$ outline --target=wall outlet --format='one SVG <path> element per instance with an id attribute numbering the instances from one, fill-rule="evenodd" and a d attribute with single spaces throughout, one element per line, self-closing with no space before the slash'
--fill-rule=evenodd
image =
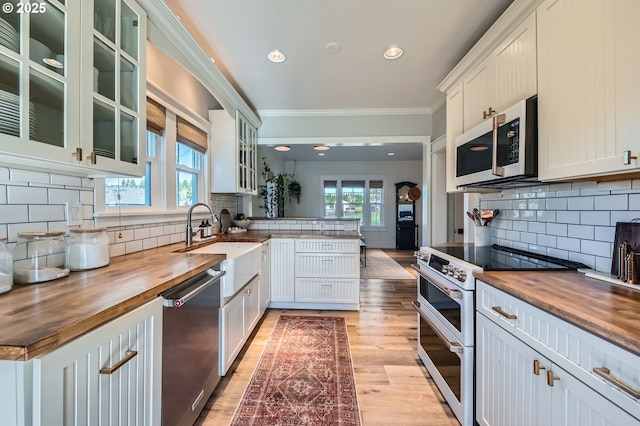
<path id="1" fill-rule="evenodd" d="M 83 218 L 82 215 L 82 206 L 80 202 L 65 202 L 65 213 L 68 226 L 81 226 Z"/>

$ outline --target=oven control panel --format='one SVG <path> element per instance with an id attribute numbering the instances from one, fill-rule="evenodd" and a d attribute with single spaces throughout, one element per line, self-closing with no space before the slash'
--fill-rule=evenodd
<path id="1" fill-rule="evenodd" d="M 474 270 L 481 269 L 473 265 L 470 267 L 464 265 L 464 261 L 459 263 L 455 261 L 436 254 L 421 250 L 414 253 L 417 262 L 422 269 L 427 269 L 438 272 L 444 276 L 449 281 L 455 282 L 460 286 L 466 289 L 473 289 L 475 281 L 472 274 Z"/>

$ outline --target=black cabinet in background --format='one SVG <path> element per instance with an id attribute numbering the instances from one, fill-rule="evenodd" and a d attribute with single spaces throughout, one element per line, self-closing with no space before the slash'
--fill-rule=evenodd
<path id="1" fill-rule="evenodd" d="M 396 189 L 396 249 L 417 249 L 417 227 L 415 219 L 415 200 L 419 199 L 420 195 L 420 190 L 416 187 L 416 183 L 408 182 L 395 183 Z"/>

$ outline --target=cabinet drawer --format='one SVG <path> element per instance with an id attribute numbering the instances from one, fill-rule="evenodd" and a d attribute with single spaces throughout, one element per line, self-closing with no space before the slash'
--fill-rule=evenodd
<path id="1" fill-rule="evenodd" d="M 313 277 L 336 278 L 359 278 L 359 254 L 328 254 L 306 253 L 296 253 L 295 259 L 296 277 Z"/>
<path id="2" fill-rule="evenodd" d="M 295 239 L 295 248 L 296 252 L 329 253 L 359 253 L 359 240 L 355 239 L 353 240 L 331 239 Z"/>
<path id="3" fill-rule="evenodd" d="M 319 302 L 342 303 L 358 303 L 359 279 L 329 279 L 311 278 L 309 279 L 297 279 L 295 286 L 295 302 Z"/>
<path id="4" fill-rule="evenodd" d="M 640 392 L 640 357 L 599 337 L 489 285 L 476 279 L 477 301 L 477 310 L 551 360 L 600 393 L 636 417 L 640 418 L 640 404 L 638 399 L 627 392 L 623 388 L 600 376 L 593 369 L 607 369 L 609 379 L 617 380 Z M 505 314 L 516 316 L 510 320 L 495 309 L 502 310 Z"/>

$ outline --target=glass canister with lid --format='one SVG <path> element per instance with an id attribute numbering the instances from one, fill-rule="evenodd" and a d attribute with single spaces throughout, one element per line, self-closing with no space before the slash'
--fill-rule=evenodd
<path id="1" fill-rule="evenodd" d="M 13 285 L 13 256 L 11 252 L 6 245 L 7 238 L 1 236 L 0 241 L 0 293 L 4 293 L 10 291 Z"/>
<path id="2" fill-rule="evenodd" d="M 69 266 L 72 271 L 78 271 L 98 268 L 110 264 L 109 239 L 104 228 L 76 228 L 69 230 L 70 234 L 67 242 L 67 246 L 69 261 Z"/>
<path id="3" fill-rule="evenodd" d="M 18 233 L 18 241 L 14 249 L 13 256 L 13 276 L 15 284 L 29 284 L 49 281 L 64 277 L 68 275 L 70 270 L 68 264 L 68 260 L 64 232 L 26 232 Z"/>

